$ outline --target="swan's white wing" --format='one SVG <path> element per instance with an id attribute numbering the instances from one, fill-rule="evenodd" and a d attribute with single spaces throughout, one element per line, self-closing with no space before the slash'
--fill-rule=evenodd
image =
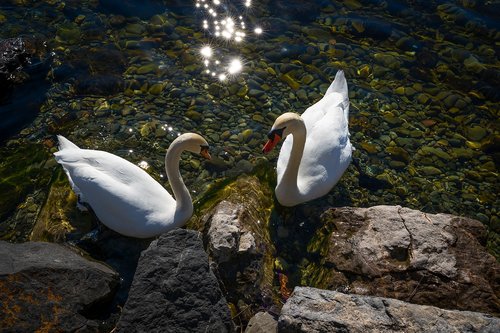
<path id="1" fill-rule="evenodd" d="M 160 217 L 155 215 L 173 216 L 175 209 L 175 201 L 169 193 L 145 171 L 128 161 L 115 155 L 102 151 L 79 149 L 63 149 L 55 154 L 57 160 L 66 169 L 75 185 L 86 195 L 85 201 L 90 204 L 102 222 L 112 228 L 114 224 L 120 224 L 126 221 L 137 221 L 139 226 L 143 221 L 147 224 L 152 221 L 157 221 Z M 128 228 L 133 228 L 132 223 Z"/>
<path id="2" fill-rule="evenodd" d="M 344 111 L 342 107 L 336 106 L 324 115 L 322 119 L 307 129 L 308 133 L 304 149 L 304 154 L 299 169 L 298 182 L 299 188 L 302 193 L 311 193 L 311 196 L 317 197 L 326 194 L 338 181 L 350 163 L 352 148 L 349 139 L 347 123 L 344 118 Z"/>

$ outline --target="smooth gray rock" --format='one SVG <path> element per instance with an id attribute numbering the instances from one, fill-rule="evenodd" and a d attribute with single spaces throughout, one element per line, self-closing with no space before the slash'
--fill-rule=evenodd
<path id="1" fill-rule="evenodd" d="M 192 230 L 176 229 L 160 236 L 141 255 L 128 298 L 116 328 L 115 332 L 230 332 L 234 330 L 228 305 L 220 289 L 216 278 L 209 267 L 207 255 L 204 251 L 200 233 Z"/>
<path id="2" fill-rule="evenodd" d="M 14 244 L 0 240 L 0 332 L 31 332 L 40 331 L 63 332 L 94 332 L 99 331 L 99 320 L 88 319 L 93 315 L 105 312 L 105 307 L 113 296 L 119 281 L 119 275 L 108 267 L 100 263 L 88 260 L 67 247 L 53 243 L 33 242 Z"/>
<path id="3" fill-rule="evenodd" d="M 500 319 L 483 313 L 464 311 L 446 310 L 431 306 L 418 305 L 387 298 L 356 295 L 305 287 L 297 287 L 282 309 L 278 325 L 279 333 L 304 332 L 402 332 L 408 333 L 415 332 L 437 332 L 441 333 L 454 332 L 466 333 L 471 332 L 489 332 L 493 333 L 500 332 Z"/>
<path id="4" fill-rule="evenodd" d="M 266 312 L 258 312 L 251 318 L 245 330 L 245 333 L 273 333 L 277 332 L 278 322 L 273 316 Z"/>

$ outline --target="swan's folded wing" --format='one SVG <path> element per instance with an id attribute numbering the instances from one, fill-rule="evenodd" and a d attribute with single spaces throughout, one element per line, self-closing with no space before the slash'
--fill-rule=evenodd
<path id="1" fill-rule="evenodd" d="M 55 153 L 57 162 L 62 164 L 75 185 L 88 197 L 87 187 L 94 191 L 99 187 L 104 191 L 111 193 L 117 189 L 123 193 L 130 192 L 132 187 L 134 194 L 137 198 L 128 199 L 134 201 L 142 201 L 142 198 L 148 198 L 151 200 L 164 200 L 162 204 L 167 204 L 174 201 L 165 189 L 145 171 L 140 168 L 136 165 L 118 156 L 102 151 L 81 149 L 79 150 L 65 150 Z M 80 182 L 85 182 L 85 189 L 81 187 Z M 162 193 L 162 198 L 158 198 L 158 193 Z M 117 198 L 122 194 L 116 194 Z"/>
<path id="2" fill-rule="evenodd" d="M 351 150 L 351 144 L 349 140 L 348 124 L 344 117 L 343 108 L 337 107 L 325 114 L 321 121 L 315 123 L 312 127 L 308 128 L 308 133 L 306 143 L 304 149 L 304 154 L 299 171 L 299 179 L 303 179 L 304 183 L 321 183 L 326 189 L 331 187 L 338 179 L 350 162 Z"/>

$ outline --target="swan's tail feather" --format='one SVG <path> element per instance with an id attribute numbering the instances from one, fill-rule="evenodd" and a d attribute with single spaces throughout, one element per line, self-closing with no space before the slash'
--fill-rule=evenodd
<path id="1" fill-rule="evenodd" d="M 336 92 L 340 94 L 345 98 L 343 99 L 348 99 L 348 87 L 344 72 L 343 70 L 342 70 L 337 71 L 337 72 L 334 80 L 328 89 L 327 88 L 326 94 L 329 94 L 333 92 Z"/>
<path id="2" fill-rule="evenodd" d="M 59 151 L 55 152 L 54 155 L 57 162 L 62 165 L 63 169 L 67 176 L 71 187 L 75 193 L 78 197 L 77 207 L 82 211 L 86 211 L 87 209 L 83 204 L 85 201 L 83 194 L 80 189 L 76 186 L 71 177 L 71 175 L 67 167 L 64 162 L 64 155 L 67 155 L 61 150 L 70 149 L 79 149 L 79 147 L 61 135 L 57 135 L 58 140 L 59 144 Z"/>
<path id="3" fill-rule="evenodd" d="M 61 135 L 57 135 L 58 140 L 59 144 L 59 150 L 68 149 L 79 149 L 79 147 L 77 146 L 69 140 L 67 139 Z"/>

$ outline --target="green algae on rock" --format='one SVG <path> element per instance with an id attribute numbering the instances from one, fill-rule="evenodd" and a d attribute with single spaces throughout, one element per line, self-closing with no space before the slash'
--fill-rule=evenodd
<path id="1" fill-rule="evenodd" d="M 37 202 L 24 202 L 29 195 L 42 190 L 48 186 L 52 175 L 52 170 L 48 166 L 51 156 L 48 151 L 43 145 L 37 144 L 19 144 L 13 143 L 9 147 L 5 147 L 0 150 L 0 173 L 3 177 L 0 181 L 0 193 L 2 193 L 2 200 L 0 200 L 0 238 L 8 240 L 19 239 L 27 239 L 36 218 L 36 214 L 40 208 Z M 11 215 L 17 210 L 32 216 L 28 220 L 24 219 L 20 216 L 14 217 Z"/>
<path id="2" fill-rule="evenodd" d="M 65 241 L 69 232 L 79 236 L 91 231 L 93 223 L 91 214 L 80 212 L 76 206 L 78 199 L 68 183 L 67 178 L 62 168 L 58 168 L 54 173 L 49 192 L 45 203 L 41 209 L 36 219 L 36 222 L 30 235 L 30 241 L 61 242 Z"/>
<path id="3" fill-rule="evenodd" d="M 202 232 L 207 250 L 211 259 L 216 265 L 219 278 L 227 291 L 226 297 L 237 316 L 233 319 L 244 324 L 263 306 L 271 300 L 276 306 L 280 306 L 279 297 L 276 293 L 273 286 L 274 278 L 273 266 L 275 250 L 269 232 L 269 225 L 271 210 L 273 203 L 273 195 L 267 181 L 269 172 L 261 167 L 260 171 L 254 171 L 249 175 L 242 175 L 236 178 L 214 185 L 202 195 L 200 200 L 195 203 L 195 214 L 187 224 L 187 228 L 193 228 Z"/>

